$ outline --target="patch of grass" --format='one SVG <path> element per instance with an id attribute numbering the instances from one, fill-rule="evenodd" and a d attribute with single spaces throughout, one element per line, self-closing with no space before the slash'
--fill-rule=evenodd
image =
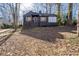
<path id="1" fill-rule="evenodd" d="M 69 43 L 73 45 L 78 44 L 79 44 L 79 37 L 73 37 L 66 40 L 69 40 Z"/>

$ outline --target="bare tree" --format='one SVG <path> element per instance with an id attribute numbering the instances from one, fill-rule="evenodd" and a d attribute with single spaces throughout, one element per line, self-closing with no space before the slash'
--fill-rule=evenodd
<path id="1" fill-rule="evenodd" d="M 70 25 L 72 24 L 72 13 L 73 5 L 74 4 L 70 3 L 68 5 L 68 19 L 67 24 Z"/>
<path id="2" fill-rule="evenodd" d="M 52 8 L 54 4 L 52 3 L 48 3 L 48 6 L 49 14 L 53 13 L 52 12 Z"/>
<path id="3" fill-rule="evenodd" d="M 79 38 L 79 7 L 78 10 L 78 14 L 77 25 L 77 32 Z"/>
<path id="4" fill-rule="evenodd" d="M 14 26 L 16 32 L 18 25 L 19 13 L 20 5 L 21 4 L 17 3 L 15 5 L 14 12 L 14 16 L 13 14 L 14 18 Z"/>
<path id="5" fill-rule="evenodd" d="M 60 13 L 61 9 L 60 11 L 61 3 L 57 3 L 57 21 L 60 26 L 61 24 L 61 17 Z"/>
<path id="6" fill-rule="evenodd" d="M 13 26 L 14 24 L 15 32 L 17 30 L 18 20 L 20 7 L 20 3 L 14 3 L 16 4 L 12 3 L 10 4 L 8 4 L 10 8 L 10 11 L 14 22 Z"/>
<path id="7" fill-rule="evenodd" d="M 39 12 L 40 3 L 34 3 L 32 7 L 33 7 L 33 11 L 38 12 Z"/>
<path id="8" fill-rule="evenodd" d="M 44 13 L 48 13 L 51 14 L 52 12 L 53 3 L 35 3 L 33 7 L 35 11 L 36 9 L 36 12 L 39 12 L 40 10 Z"/>
<path id="9" fill-rule="evenodd" d="M 5 20 L 7 17 L 9 21 L 10 18 L 9 11 L 9 6 L 8 8 L 7 4 L 1 3 L 0 6 L 0 11 L 2 15 L 2 16 Z"/>
<path id="10" fill-rule="evenodd" d="M 53 3 L 42 3 L 44 4 L 40 4 L 45 8 L 46 12 L 47 13 L 51 14 L 52 13 L 52 9 Z"/>
<path id="11" fill-rule="evenodd" d="M 60 17 L 60 8 L 61 4 L 59 3 L 57 3 L 57 13 L 59 19 Z"/>

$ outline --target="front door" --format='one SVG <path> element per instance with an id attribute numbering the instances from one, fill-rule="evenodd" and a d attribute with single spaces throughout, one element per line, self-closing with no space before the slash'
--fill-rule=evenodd
<path id="1" fill-rule="evenodd" d="M 39 17 L 33 17 L 33 22 L 34 26 L 38 26 L 38 21 L 39 23 L 38 18 Z"/>

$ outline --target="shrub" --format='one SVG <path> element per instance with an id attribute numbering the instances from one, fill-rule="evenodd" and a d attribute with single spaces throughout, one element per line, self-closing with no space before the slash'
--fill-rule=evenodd
<path id="1" fill-rule="evenodd" d="M 2 29 L 13 28 L 13 25 L 3 24 L 1 27 Z"/>
<path id="2" fill-rule="evenodd" d="M 59 16 L 57 19 L 57 23 L 58 25 L 62 25 L 61 18 Z"/>
<path id="3" fill-rule="evenodd" d="M 72 20 L 72 25 L 77 25 L 77 21 L 76 17 L 73 17 Z"/>
<path id="4" fill-rule="evenodd" d="M 77 20 L 73 20 L 72 23 L 72 25 L 77 25 Z"/>
<path id="5" fill-rule="evenodd" d="M 62 23 L 62 25 L 66 25 L 67 24 L 67 20 L 63 20 Z"/>
<path id="6" fill-rule="evenodd" d="M 18 27 L 19 28 L 23 27 L 22 26 L 21 23 Z"/>
<path id="7" fill-rule="evenodd" d="M 72 25 L 77 25 L 77 20 L 73 20 L 72 23 Z"/>

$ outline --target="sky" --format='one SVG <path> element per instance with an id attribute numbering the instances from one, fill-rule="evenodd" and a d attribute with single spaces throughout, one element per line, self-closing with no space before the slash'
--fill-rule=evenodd
<path id="1" fill-rule="evenodd" d="M 24 10 L 25 11 L 29 12 L 27 11 L 33 10 L 33 4 L 35 3 L 22 3 L 20 7 L 21 7 L 21 11 L 23 11 L 21 12 L 22 14 Z M 62 5 L 63 5 L 61 9 L 62 9 L 62 13 L 65 14 L 67 13 L 68 9 L 68 4 L 66 3 L 62 3 Z M 73 6 L 73 16 L 76 17 L 77 17 L 78 11 L 77 5 L 78 6 L 77 4 L 73 4 L 74 8 Z M 57 7 L 52 7 L 52 13 L 54 13 L 55 12 Z M 43 11 L 41 7 L 39 8 Z M 25 13 L 26 13 L 26 12 L 25 12 Z"/>
<path id="2" fill-rule="evenodd" d="M 32 8 L 33 4 L 34 3 L 21 3 L 20 8 L 20 19 L 18 20 L 22 21 L 23 17 L 23 14 L 27 13 L 28 11 L 32 10 L 33 6 Z M 25 11 L 27 12 L 24 12 Z"/>
<path id="3" fill-rule="evenodd" d="M 32 5 L 34 5 L 34 3 L 22 3 L 20 7 L 21 11 L 21 15 L 20 13 L 21 17 L 20 18 L 22 22 L 23 17 L 23 13 L 26 13 L 31 10 L 34 11 L 36 10 L 33 10 L 33 7 L 36 7 Z M 78 16 L 77 18 L 78 14 L 78 5 L 77 4 L 73 4 L 73 17 L 75 17 L 77 20 Z M 62 12 L 61 10 L 63 16 L 64 13 L 65 14 L 67 14 L 68 10 L 68 5 L 69 4 L 65 3 L 60 4 L 63 6 L 61 8 Z M 52 13 L 56 13 L 57 8 L 58 7 L 54 6 L 52 8 Z M 42 7 L 39 7 L 39 10 L 43 11 L 41 12 L 45 11 L 45 9 L 44 11 Z M 37 4 L 36 6 L 38 7 Z M 25 11 L 27 12 L 22 12 Z M 75 18 L 73 18 L 73 19 L 74 19 Z M 51 20 L 50 19 L 50 21 L 51 21 Z"/>
<path id="4" fill-rule="evenodd" d="M 32 8 L 32 4 L 34 3 L 22 3 L 20 7 L 23 12 L 25 9 L 31 10 L 30 9 Z"/>
<path id="5" fill-rule="evenodd" d="M 23 15 L 23 13 L 29 12 L 27 11 L 33 10 L 34 5 L 33 7 L 34 3 L 21 3 L 20 8 L 20 17 L 21 21 L 23 18 L 22 19 Z M 68 5 L 69 4 L 65 3 L 66 4 L 62 3 L 63 7 L 62 5 L 63 9 L 61 8 L 62 9 L 62 13 L 65 14 L 66 14 L 68 9 Z M 77 6 L 78 8 L 77 4 L 74 4 L 75 7 L 73 7 L 73 17 L 74 15 L 77 19 L 78 12 L 78 10 Z M 58 8 L 53 6 L 52 8 L 52 12 L 53 14 L 56 10 Z M 42 7 L 39 8 L 41 9 L 39 10 L 44 11 Z M 26 12 L 24 12 L 25 10 Z M 0 14 L 1 16 L 1 12 Z"/>

